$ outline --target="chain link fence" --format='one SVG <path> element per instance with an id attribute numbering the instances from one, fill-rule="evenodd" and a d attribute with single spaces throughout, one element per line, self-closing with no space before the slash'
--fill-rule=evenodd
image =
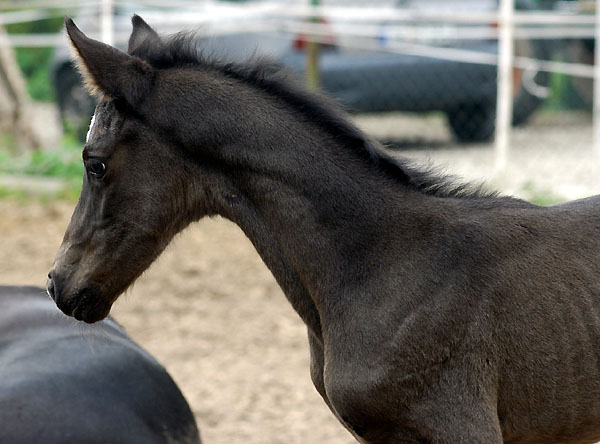
<path id="1" fill-rule="evenodd" d="M 356 51 L 356 69 L 348 69 L 343 79 L 351 90 L 362 90 L 363 94 L 348 94 L 329 76 L 327 54 L 322 55 L 322 87 L 359 112 L 357 119 L 360 125 L 399 154 L 445 166 L 449 172 L 464 176 L 468 180 L 488 181 L 495 188 L 545 205 L 600 192 L 599 170 L 592 110 L 594 93 L 595 23 L 596 1 L 514 1 L 512 56 L 510 72 L 510 100 L 512 107 L 512 131 L 506 135 L 508 153 L 504 161 L 499 163 L 497 121 L 499 89 L 498 69 L 500 29 L 503 25 L 498 2 L 446 1 L 397 2 L 384 14 L 388 20 L 353 19 L 352 30 L 340 28 L 336 36 L 343 35 L 340 46 Z M 368 69 L 360 64 L 360 57 L 372 60 Z M 369 55 L 360 55 L 357 48 L 370 50 Z"/>
<path id="2" fill-rule="evenodd" d="M 59 31 L 61 16 L 72 15 L 85 33 L 124 48 L 131 29 L 131 14 L 138 13 L 163 34 L 186 28 L 198 30 L 199 49 L 224 59 L 238 61 L 263 53 L 302 76 L 318 67 L 321 88 L 350 110 L 359 127 L 378 139 L 394 154 L 441 166 L 467 180 L 488 181 L 492 187 L 545 205 L 600 192 L 599 161 L 594 149 L 594 24 L 595 2 L 571 1 L 516 1 L 514 57 L 510 78 L 513 129 L 509 136 L 506 166 L 498 170 L 496 135 L 500 19 L 497 0 L 407 0 L 371 1 L 366 8 L 364 0 L 327 1 L 311 7 L 307 1 L 233 2 L 165 0 L 59 2 L 55 0 L 0 0 L 0 24 L 9 27 L 8 44 L 18 49 L 53 48 L 46 60 L 25 51 L 21 64 L 29 58 L 28 82 L 41 78 L 54 90 L 55 101 L 30 118 L 44 135 L 60 127 L 73 136 L 85 137 L 94 103 L 80 85 L 78 75 L 72 67 L 64 35 Z M 334 418 L 313 389 L 308 374 L 305 328 L 289 307 L 243 234 L 214 219 L 209 225 L 196 226 L 163 255 L 163 260 L 136 287 L 138 305 L 125 306 L 117 318 L 170 368 L 194 409 L 206 442 L 282 443 L 319 442 L 347 444 L 354 441 Z M 0 202 L 6 236 L 5 258 L 11 262 L 3 279 L 31 284 L 44 277 L 53 256 L 73 208 L 71 203 L 16 211 L 14 204 Z M 311 42 L 319 42 L 318 64 L 308 64 Z M 57 29 L 36 27 L 40 22 L 59 19 Z M 80 168 L 80 142 L 70 151 Z M 10 26 L 28 23 L 27 32 L 16 33 Z M 238 335 L 229 334 L 231 324 L 236 326 Z M 5 145 L 0 133 L 0 156 Z M 108 10 L 112 20 L 101 19 Z M 64 167 L 56 158 L 55 170 Z"/>
<path id="3" fill-rule="evenodd" d="M 593 146 L 593 81 L 596 1 L 516 0 L 511 85 L 512 121 L 514 128 L 509 140 L 508 164 L 499 172 L 497 154 L 493 154 L 497 123 L 499 32 L 503 25 L 497 0 L 377 0 L 372 2 L 329 0 L 301 0 L 217 2 L 213 1 L 95 1 L 60 3 L 50 0 L 1 2 L 0 23 L 6 24 L 40 20 L 69 13 L 90 36 L 112 41 L 123 49 L 130 30 L 130 15 L 138 13 L 164 34 L 186 28 L 198 30 L 198 49 L 225 60 L 240 61 L 262 54 L 297 73 L 302 79 L 316 69 L 321 89 L 344 105 L 355 117 L 359 124 L 396 153 L 445 163 L 449 171 L 491 182 L 505 191 L 543 202 L 578 197 L 599 190 Z M 52 46 L 56 49 L 48 67 L 63 127 L 81 138 L 85 135 L 94 104 L 81 87 L 62 34 L 11 34 L 9 42 L 16 47 Z M 311 66 L 308 55 L 314 42 L 319 43 L 319 56 Z"/>

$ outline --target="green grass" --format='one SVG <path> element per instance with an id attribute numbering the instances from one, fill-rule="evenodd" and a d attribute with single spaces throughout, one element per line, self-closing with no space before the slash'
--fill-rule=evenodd
<path id="1" fill-rule="evenodd" d="M 54 100 L 55 93 L 52 84 L 50 71 L 54 49 L 51 47 L 43 48 L 15 48 L 17 62 L 27 81 L 27 89 L 31 97 L 35 100 L 48 102 Z M 9 24 L 5 27 L 8 33 L 12 34 L 29 33 L 59 33 L 63 25 L 63 14 L 58 13 L 54 17 L 46 19 L 14 24 Z"/>
<path id="2" fill-rule="evenodd" d="M 56 193 L 49 193 L 37 192 L 33 193 L 23 189 L 17 188 L 7 187 L 0 185 L 0 200 L 5 199 L 15 201 L 22 204 L 26 204 L 33 202 L 48 203 L 58 201 L 64 201 L 75 202 L 79 197 L 81 187 L 74 184 L 67 184 L 67 186 Z"/>
<path id="3" fill-rule="evenodd" d="M 529 198 L 530 202 L 539 205 L 544 206 L 548 206 L 558 204 L 563 202 L 566 200 L 551 194 L 537 194 Z"/>
<path id="4" fill-rule="evenodd" d="M 15 200 L 21 202 L 28 202 L 32 197 L 25 191 L 20 189 L 16 189 L 8 188 L 0 185 L 0 199 L 10 199 Z"/>
<path id="5" fill-rule="evenodd" d="M 80 153 L 69 150 L 56 151 L 58 152 L 38 151 L 34 151 L 17 156 L 14 156 L 6 152 L 0 152 L 0 173 L 5 174 L 20 174 L 38 176 L 63 178 L 67 180 L 80 181 L 83 174 L 83 167 Z"/>
<path id="6" fill-rule="evenodd" d="M 523 185 L 523 191 L 525 192 L 526 198 L 530 202 L 538 205 L 547 206 L 558 204 L 566 201 L 566 199 L 557 195 L 552 192 L 548 190 L 541 189 L 533 184 L 532 182 L 528 182 Z"/>
<path id="7" fill-rule="evenodd" d="M 62 144 L 63 148 L 58 151 L 32 151 L 17 155 L 10 148 L 0 151 L 0 175 L 11 175 L 54 178 L 61 179 L 65 184 L 58 193 L 47 193 L 42 189 L 34 194 L 27 191 L 4 186 L 0 186 L 0 198 L 9 198 L 19 200 L 35 197 L 39 199 L 50 199 L 55 198 L 72 200 L 77 198 L 81 188 L 84 169 L 81 158 L 81 144 L 69 138 L 64 138 Z M 2 144 L 3 137 L 0 133 L 0 146 L 7 147 L 7 144 Z"/>

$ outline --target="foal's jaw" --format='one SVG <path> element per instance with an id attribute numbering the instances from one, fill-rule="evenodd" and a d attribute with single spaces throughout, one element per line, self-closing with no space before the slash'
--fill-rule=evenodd
<path id="1" fill-rule="evenodd" d="M 84 187 L 81 198 L 55 259 L 54 265 L 48 276 L 47 291 L 62 312 L 67 315 L 89 323 L 97 322 L 108 315 L 113 304 L 124 291 L 131 285 L 162 251 L 168 242 L 157 234 L 132 235 L 132 229 L 121 220 L 111 223 L 112 230 L 101 227 L 89 228 L 86 222 L 94 218 L 94 215 L 79 212 L 92 211 L 96 205 L 80 204 L 90 199 L 89 190 Z"/>

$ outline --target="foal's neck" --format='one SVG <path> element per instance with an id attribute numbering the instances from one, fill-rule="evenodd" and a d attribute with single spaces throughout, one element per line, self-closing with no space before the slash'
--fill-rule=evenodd
<path id="1" fill-rule="evenodd" d="M 294 307 L 308 326 L 317 336 L 321 337 L 320 315 L 334 297 L 340 297 L 346 285 L 369 273 L 366 261 L 385 239 L 390 220 L 397 223 L 408 214 L 399 206 L 403 200 L 399 195 L 408 192 L 364 159 L 327 137 L 319 144 L 315 144 L 313 139 L 305 140 L 299 135 L 294 146 L 276 144 L 277 155 L 270 154 L 265 160 L 239 167 L 230 174 L 236 190 L 220 213 L 231 219 L 240 226 L 253 243 Z M 256 153 L 266 153 L 257 148 Z"/>

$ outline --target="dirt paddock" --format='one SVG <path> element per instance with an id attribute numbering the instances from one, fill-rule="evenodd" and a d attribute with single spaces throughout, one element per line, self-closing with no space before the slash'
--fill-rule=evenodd
<path id="1" fill-rule="evenodd" d="M 132 336 L 165 365 L 181 388 L 193 409 L 199 424 L 204 442 L 229 444 L 280 443 L 322 443 L 347 444 L 355 442 L 331 414 L 310 382 L 308 349 L 305 329 L 250 243 L 236 226 L 222 219 L 211 219 L 195 224 L 177 238 L 161 257 L 116 304 L 113 314 Z M 0 284 L 25 285 L 43 285 L 73 208 L 74 203 L 22 204 L 9 200 L 0 200 Z M 74 327 L 83 330 L 85 326 L 74 322 Z"/>

